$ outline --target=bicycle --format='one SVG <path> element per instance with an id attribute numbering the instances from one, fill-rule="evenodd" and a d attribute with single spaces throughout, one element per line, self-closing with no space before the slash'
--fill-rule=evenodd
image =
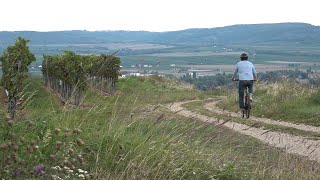
<path id="1" fill-rule="evenodd" d="M 249 91 L 249 87 L 247 86 L 245 87 L 244 96 L 244 107 L 241 113 L 242 113 L 242 118 L 246 117 L 247 118 L 251 117 L 250 116 L 251 110 L 252 109 L 250 97 Z M 239 81 L 239 79 L 235 79 L 235 81 Z"/>

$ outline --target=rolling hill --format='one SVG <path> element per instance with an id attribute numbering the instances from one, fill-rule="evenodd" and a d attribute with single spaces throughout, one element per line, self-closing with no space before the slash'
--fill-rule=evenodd
<path id="1" fill-rule="evenodd" d="M 320 44 L 320 27 L 304 23 L 277 23 L 275 24 L 268 24 L 236 25 L 214 28 L 210 28 L 188 29 L 179 31 L 163 32 L 131 31 L 87 31 L 83 30 L 65 31 L 45 32 L 23 31 L 8 32 L 4 31 L 0 32 L 0 42 L 2 45 L 12 43 L 19 35 L 28 39 L 32 39 L 32 44 L 91 44 L 117 42 L 138 42 L 151 43 L 174 44 L 206 43 L 225 44 L 258 43 L 284 43 L 307 44 Z"/>

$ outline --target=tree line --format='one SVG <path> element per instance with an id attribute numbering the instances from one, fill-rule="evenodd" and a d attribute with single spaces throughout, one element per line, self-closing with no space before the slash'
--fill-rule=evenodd
<path id="1" fill-rule="evenodd" d="M 270 71 L 258 73 L 257 76 L 259 81 L 272 82 L 274 82 L 279 81 L 284 79 L 295 80 L 304 80 L 312 85 L 319 87 L 320 85 L 320 78 L 316 76 L 315 72 L 309 71 L 305 72 L 297 69 L 295 70 L 288 70 Z M 218 73 L 217 75 L 213 76 L 205 76 L 195 77 L 191 75 L 186 75 L 182 77 L 179 78 L 180 81 L 186 82 L 195 85 L 198 89 L 203 90 L 203 91 L 216 89 L 217 87 L 224 86 L 232 85 L 233 83 L 231 80 L 231 74 L 227 74 L 223 73 L 223 74 Z"/>

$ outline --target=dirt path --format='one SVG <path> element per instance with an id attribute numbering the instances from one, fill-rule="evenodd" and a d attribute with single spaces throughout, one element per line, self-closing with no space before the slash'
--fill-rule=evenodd
<path id="1" fill-rule="evenodd" d="M 317 127 L 308 125 L 300 124 L 296 124 L 288 122 L 278 121 L 265 118 L 260 118 L 252 116 L 250 116 L 250 120 L 252 120 L 265 123 L 268 124 L 278 125 L 282 126 L 289 127 L 301 130 L 312 132 L 320 133 L 320 127 Z M 239 114 L 232 112 L 224 110 L 222 110 L 215 105 L 221 101 L 222 100 L 216 99 L 212 99 L 213 102 L 208 103 L 203 107 L 206 109 L 210 111 L 212 111 L 219 114 L 224 114 L 235 117 L 239 117 Z"/>
<path id="2" fill-rule="evenodd" d="M 226 121 L 219 119 L 198 114 L 185 109 L 185 108 L 181 107 L 182 104 L 190 102 L 191 101 L 181 102 L 175 103 L 167 107 L 172 111 L 180 115 L 188 117 L 193 117 L 205 122 L 208 122 L 217 125 L 221 125 L 238 132 L 247 135 L 251 136 L 260 140 L 272 146 L 283 148 L 286 152 L 303 156 L 307 157 L 311 160 L 315 160 L 320 162 L 320 140 L 314 140 L 306 139 L 302 137 L 280 132 L 274 132 L 266 130 L 260 128 L 250 127 L 236 122 Z M 211 110 L 214 109 L 211 104 L 207 105 Z"/>

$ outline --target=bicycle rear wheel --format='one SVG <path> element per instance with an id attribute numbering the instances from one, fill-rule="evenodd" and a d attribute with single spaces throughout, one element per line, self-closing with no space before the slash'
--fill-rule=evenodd
<path id="1" fill-rule="evenodd" d="M 249 97 L 250 97 L 249 94 L 246 94 L 246 118 L 249 118 L 250 116 L 251 109 L 251 105 Z"/>

